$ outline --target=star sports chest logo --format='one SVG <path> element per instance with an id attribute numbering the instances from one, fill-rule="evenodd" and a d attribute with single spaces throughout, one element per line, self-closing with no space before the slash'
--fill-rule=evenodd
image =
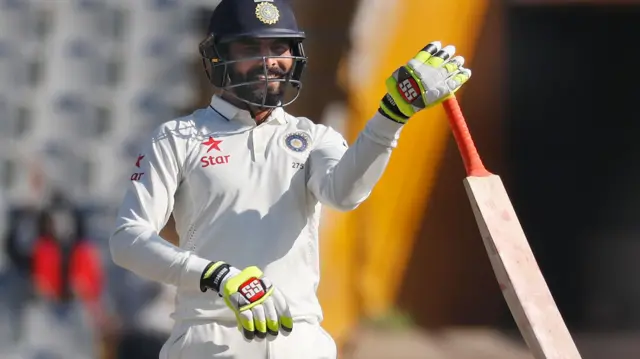
<path id="1" fill-rule="evenodd" d="M 202 168 L 206 168 L 206 167 L 225 164 L 229 163 L 230 155 L 225 155 L 219 154 L 217 155 L 206 155 L 201 158 Z M 222 152 L 220 145 L 223 141 L 221 140 L 217 140 L 210 136 L 208 139 L 202 142 L 202 145 L 207 148 L 207 154 L 214 150 L 218 152 Z"/>

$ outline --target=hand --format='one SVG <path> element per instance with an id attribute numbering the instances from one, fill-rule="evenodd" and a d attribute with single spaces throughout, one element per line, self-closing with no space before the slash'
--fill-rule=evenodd
<path id="1" fill-rule="evenodd" d="M 281 329 L 284 335 L 290 333 L 293 328 L 293 321 L 284 295 L 272 285 L 271 281 L 265 277 L 260 269 L 254 266 L 248 267 L 241 271 L 223 262 L 213 262 L 204 270 L 201 280 L 201 289 L 204 293 L 208 288 L 216 291 L 224 300 L 226 304 L 235 314 L 238 324 L 238 328 L 247 340 L 251 340 L 255 337 L 263 339 L 268 333 L 276 337 Z"/>
<path id="2" fill-rule="evenodd" d="M 432 42 L 425 47 L 412 59 L 405 65 L 396 70 L 386 81 L 387 93 L 381 101 L 379 111 L 391 120 L 404 124 L 416 113 L 422 110 L 439 104 L 454 94 L 471 76 L 471 70 L 462 67 L 465 59 L 461 56 L 454 56 L 455 46 L 448 46 L 441 48 L 440 42 Z"/>

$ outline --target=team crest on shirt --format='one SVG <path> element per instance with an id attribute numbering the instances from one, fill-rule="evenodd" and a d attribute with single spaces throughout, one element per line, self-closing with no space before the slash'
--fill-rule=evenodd
<path id="1" fill-rule="evenodd" d="M 257 18 L 262 22 L 269 25 L 272 25 L 278 22 L 280 16 L 278 8 L 275 5 L 268 1 L 260 1 L 256 7 L 255 13 Z"/>
<path id="2" fill-rule="evenodd" d="M 284 136 L 284 144 L 286 148 L 296 153 L 302 153 L 306 152 L 309 148 L 311 141 L 310 135 L 305 132 L 299 131 L 295 132 L 289 133 Z"/>

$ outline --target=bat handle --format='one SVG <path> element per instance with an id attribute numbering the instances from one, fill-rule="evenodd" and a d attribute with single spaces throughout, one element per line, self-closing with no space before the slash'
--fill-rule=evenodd
<path id="1" fill-rule="evenodd" d="M 442 103 L 447 114 L 448 120 L 464 164 L 468 176 L 481 177 L 492 175 L 485 167 L 478 153 L 472 138 L 458 102 L 455 97 L 451 97 Z"/>

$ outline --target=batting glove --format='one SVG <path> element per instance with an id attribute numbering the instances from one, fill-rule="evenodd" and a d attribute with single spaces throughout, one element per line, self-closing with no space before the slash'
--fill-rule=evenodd
<path id="1" fill-rule="evenodd" d="M 206 267 L 201 278 L 201 289 L 204 293 L 208 289 L 212 289 L 222 297 L 227 305 L 235 314 L 238 323 L 238 327 L 247 341 L 255 338 L 264 339 L 268 333 L 276 337 L 281 329 L 285 335 L 293 330 L 293 320 L 288 305 L 284 296 L 263 274 L 259 268 L 253 266 L 240 270 L 224 262 L 218 261 L 210 264 Z"/>
<path id="2" fill-rule="evenodd" d="M 471 76 L 471 70 L 462 67 L 465 61 L 462 56 L 453 56 L 455 52 L 455 46 L 442 47 L 440 42 L 432 42 L 425 47 L 412 59 L 406 65 L 399 68 L 386 80 L 386 86 L 388 93 L 381 99 L 379 112 L 391 120 L 404 124 L 416 113 L 422 110 L 439 104 L 454 94 Z"/>

